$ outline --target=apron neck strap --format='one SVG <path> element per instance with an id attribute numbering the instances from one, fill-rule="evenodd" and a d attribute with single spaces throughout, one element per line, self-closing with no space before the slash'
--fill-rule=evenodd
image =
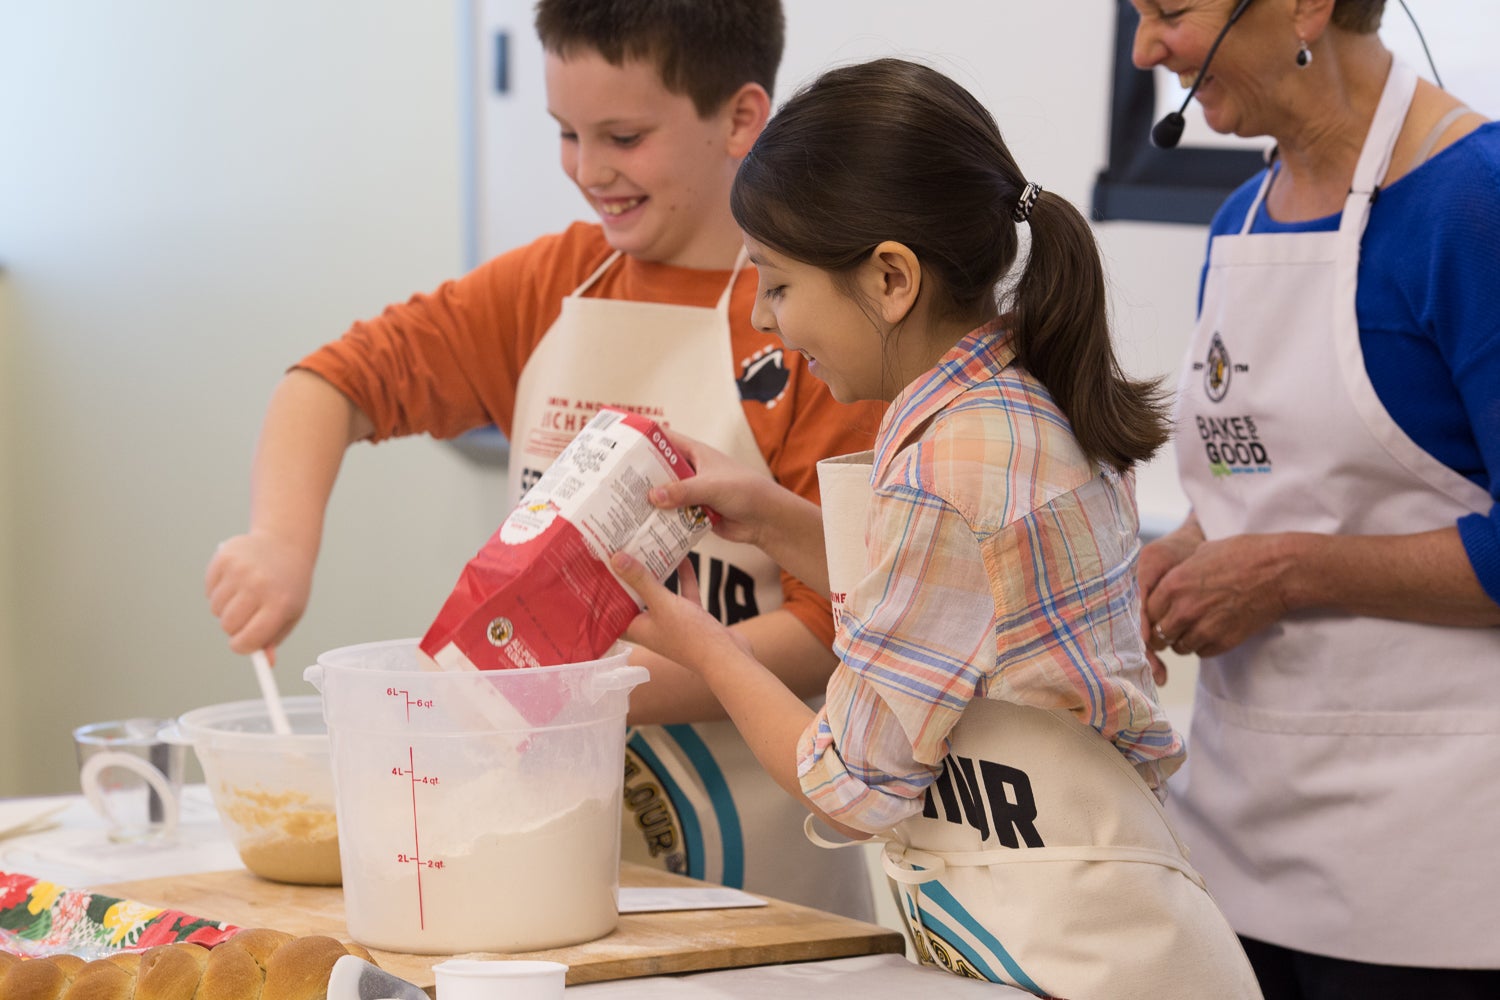
<path id="1" fill-rule="evenodd" d="M 1417 76 L 1412 68 L 1394 56 L 1391 67 L 1356 167 L 1351 187 L 1351 194 L 1371 194 L 1376 188 L 1389 166 L 1392 154 L 1416 88 Z"/>
<path id="2" fill-rule="evenodd" d="M 1389 166 L 1392 153 L 1417 86 L 1417 75 L 1412 68 L 1394 55 L 1387 79 L 1356 164 L 1340 227 L 1357 223 L 1362 233 L 1364 225 L 1362 206 L 1366 209 L 1378 193 L 1378 185 Z M 1240 235 L 1249 233 L 1278 172 L 1279 162 L 1271 165 L 1244 220 Z"/>
<path id="3" fill-rule="evenodd" d="M 727 316 L 731 296 L 740 273 L 748 261 L 748 253 L 742 245 L 738 252 L 726 286 L 716 304 L 716 309 Z M 616 250 L 571 293 L 569 297 L 582 297 L 622 255 L 622 251 Z"/>
<path id="4" fill-rule="evenodd" d="M 727 316 L 729 309 L 729 303 L 740 272 L 749 259 L 747 251 L 742 245 L 737 254 L 728 282 L 717 303 L 716 308 Z"/>
<path id="5" fill-rule="evenodd" d="M 615 249 L 595 271 L 591 274 L 571 293 L 569 297 L 582 297 L 586 291 L 594 285 L 599 279 L 622 255 L 622 251 Z"/>
<path id="6" fill-rule="evenodd" d="M 1340 221 L 1339 229 L 1344 239 L 1357 241 L 1362 235 L 1372 206 L 1379 193 L 1379 185 L 1386 172 L 1417 86 L 1417 76 L 1415 70 L 1393 55 L 1390 71 L 1356 167 L 1353 179 Z"/>

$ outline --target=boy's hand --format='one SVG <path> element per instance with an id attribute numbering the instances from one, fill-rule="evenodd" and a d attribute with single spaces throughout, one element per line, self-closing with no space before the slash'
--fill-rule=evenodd
<path id="1" fill-rule="evenodd" d="M 685 559 L 678 569 L 678 578 L 683 591 L 694 596 L 690 599 L 675 594 L 657 581 L 638 560 L 622 552 L 611 557 L 611 566 L 624 582 L 640 596 L 647 608 L 627 628 L 625 638 L 683 666 L 702 676 L 706 669 L 726 656 L 753 655 L 748 641 L 717 621 L 698 602 L 699 585 L 690 562 Z"/>
<path id="2" fill-rule="evenodd" d="M 303 615 L 310 593 L 313 565 L 295 546 L 272 536 L 253 532 L 228 539 L 219 545 L 206 571 L 205 588 L 211 610 L 230 639 L 230 649 L 241 656 L 274 647 L 284 640 Z"/>

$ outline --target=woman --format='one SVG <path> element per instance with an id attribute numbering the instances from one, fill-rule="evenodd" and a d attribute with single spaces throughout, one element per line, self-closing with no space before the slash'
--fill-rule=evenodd
<path id="1" fill-rule="evenodd" d="M 1203 657 L 1191 731 L 1191 776 L 1173 797 L 1174 815 L 1209 886 L 1240 933 L 1269 997 L 1391 996 L 1408 985 L 1421 997 L 1500 996 L 1500 859 L 1490 830 L 1500 815 L 1500 688 L 1491 676 L 1500 666 L 1500 405 L 1500 130 L 1396 60 L 1376 36 L 1384 0 L 1287 0 L 1250 4 L 1221 45 L 1197 97 L 1214 131 L 1275 139 L 1273 164 L 1226 200 L 1213 224 L 1198 321 L 1180 386 L 1176 455 L 1193 513 L 1177 531 L 1144 549 L 1139 567 L 1148 643 Z M 1195 79 L 1235 0 L 1202 0 L 1183 7 L 1140 1 L 1134 62 Z"/>

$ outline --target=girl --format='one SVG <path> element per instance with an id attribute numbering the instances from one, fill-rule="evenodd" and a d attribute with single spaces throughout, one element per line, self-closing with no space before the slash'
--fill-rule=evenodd
<path id="1" fill-rule="evenodd" d="M 700 474 L 651 497 L 661 507 L 703 502 L 722 514 L 721 535 L 757 544 L 789 571 L 833 594 L 840 662 L 816 715 L 758 663 L 756 651 L 621 557 L 614 566 L 648 607 L 627 635 L 702 675 L 777 782 L 840 832 L 886 840 L 884 859 L 921 958 L 957 973 L 1063 997 L 1259 997 L 1243 954 L 1161 813 L 1165 779 L 1182 761 L 1185 748 L 1158 705 L 1139 627 L 1132 465 L 1149 457 L 1167 436 L 1159 388 L 1124 377 L 1110 347 L 1101 263 L 1087 223 L 1071 205 L 1023 178 L 989 114 L 965 90 L 930 68 L 887 58 L 826 73 L 776 114 L 738 170 L 731 201 L 760 280 L 753 322 L 803 353 L 837 399 L 891 402 L 862 478 L 867 499 L 855 572 L 824 556 L 847 526 L 840 464 L 824 464 L 824 509 L 734 469 L 722 455 L 683 441 Z M 1019 254 L 1019 223 L 1029 224 L 1031 250 L 1000 314 L 997 291 Z"/>

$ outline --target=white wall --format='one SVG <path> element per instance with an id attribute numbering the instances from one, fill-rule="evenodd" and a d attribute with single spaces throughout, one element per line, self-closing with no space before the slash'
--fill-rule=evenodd
<path id="1" fill-rule="evenodd" d="M 0 0 L 0 267 L 6 268 L 11 306 L 0 357 L 0 740 L 0 796 L 75 789 L 70 727 L 130 713 L 174 715 L 193 707 L 257 694 L 248 665 L 229 654 L 202 597 L 202 572 L 216 542 L 245 525 L 250 454 L 266 399 L 284 367 L 358 318 L 460 270 L 464 251 L 459 35 L 463 2 L 264 0 L 253 4 Z M 787 0 L 790 39 L 781 94 L 821 65 L 892 50 L 937 61 L 989 103 L 1029 176 L 1084 206 L 1104 157 L 1113 12 L 1103 1 Z M 303 624 L 282 650 L 284 690 L 305 691 L 297 669 L 326 647 L 423 632 L 463 563 L 502 517 L 498 479 L 428 440 L 353 449 L 334 499 L 312 602 Z M 1098 230 L 1113 273 L 1115 314 L 1126 364 L 1137 374 L 1172 373 L 1188 328 L 1203 232 L 1195 228 L 1116 224 Z M 1170 468 L 1160 463 L 1142 475 L 1142 506 L 1170 517 L 1182 508 Z M 552 189 L 556 149 L 545 139 L 512 152 Z M 515 0 L 522 35 L 529 34 L 528 0 Z M 513 193 L 533 196 L 523 174 Z"/>
<path id="2" fill-rule="evenodd" d="M 10 284 L 0 261 L 0 790 L 15 786 L 21 773 L 22 744 L 19 729 L 11 723 L 19 703 L 17 642 L 16 637 L 16 587 L 15 526 L 13 441 L 15 414 L 8 403 L 15 395 L 15 377 L 10 355 L 15 333 L 11 310 Z"/>
<path id="3" fill-rule="evenodd" d="M 1 456 L 10 551 L 0 551 L 18 586 L 1 594 L 0 732 L 24 745 L 25 769 L 0 770 L 0 795 L 77 789 L 69 728 L 96 719 L 136 714 L 175 715 L 195 706 L 257 696 L 250 666 L 229 653 L 202 596 L 203 571 L 216 542 L 245 525 L 250 454 L 267 398 L 284 367 L 358 318 L 458 271 L 461 253 L 455 12 L 452 5 L 384 0 L 263 0 L 250 4 L 85 0 L 63 4 L 0 0 L 0 267 L 6 268 L 11 300 L 3 413 L 20 431 Z M 303 693 L 300 668 L 324 648 L 376 638 L 420 634 L 466 560 L 495 526 L 488 480 L 446 446 L 416 440 L 355 450 L 336 493 L 312 603 L 302 627 L 282 649 L 282 687 Z"/>

